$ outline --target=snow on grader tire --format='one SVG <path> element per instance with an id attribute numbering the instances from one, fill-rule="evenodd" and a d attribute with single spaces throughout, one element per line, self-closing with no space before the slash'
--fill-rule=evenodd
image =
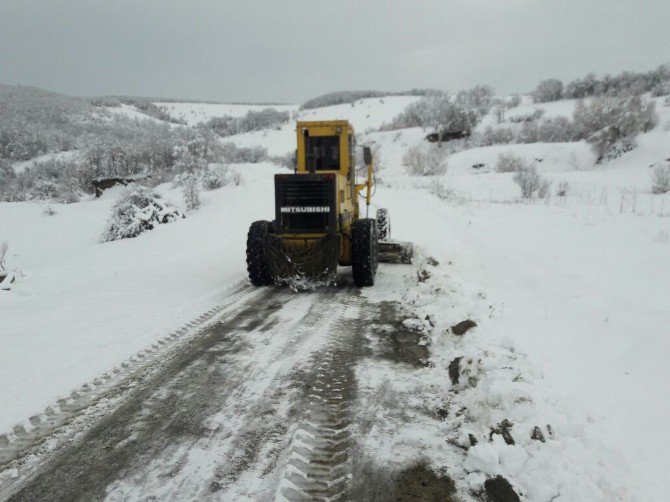
<path id="1" fill-rule="evenodd" d="M 358 287 L 364 287 L 373 286 L 378 263 L 378 251 L 377 242 L 378 240 L 376 222 L 372 219 L 361 219 L 352 224 L 352 272 L 354 284 Z"/>
<path id="2" fill-rule="evenodd" d="M 377 210 L 376 215 L 377 224 L 378 238 L 381 241 L 387 241 L 391 240 L 391 225 L 390 216 L 387 209 L 381 208 Z"/>
<path id="3" fill-rule="evenodd" d="M 247 238 L 246 259 L 248 272 L 251 283 L 255 286 L 266 286 L 274 284 L 274 280 L 271 273 L 267 253 L 267 243 L 270 226 L 270 222 L 262 220 L 251 223 Z"/>

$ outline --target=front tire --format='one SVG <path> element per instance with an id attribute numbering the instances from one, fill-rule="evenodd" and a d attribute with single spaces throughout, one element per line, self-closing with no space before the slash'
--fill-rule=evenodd
<path id="1" fill-rule="evenodd" d="M 246 259 L 249 278 L 252 284 L 257 287 L 262 286 L 272 285 L 274 281 L 270 270 L 267 253 L 267 248 L 268 236 L 271 225 L 269 221 L 261 220 L 252 223 L 249 229 L 247 238 Z"/>
<path id="2" fill-rule="evenodd" d="M 378 263 L 377 232 L 376 222 L 372 219 L 360 219 L 352 224 L 352 272 L 354 284 L 358 287 L 364 287 L 373 286 Z"/>

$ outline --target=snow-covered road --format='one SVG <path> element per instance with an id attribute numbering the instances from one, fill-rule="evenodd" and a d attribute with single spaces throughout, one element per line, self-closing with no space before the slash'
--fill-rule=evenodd
<path id="1" fill-rule="evenodd" d="M 351 286 L 349 275 L 342 275 L 335 286 L 303 294 L 280 288 L 266 288 L 247 295 L 241 306 L 208 329 L 192 337 L 179 351 L 155 354 L 154 373 L 140 372 L 137 378 L 124 381 L 123 397 L 101 417 L 82 421 L 80 437 L 36 462 L 25 462 L 18 483 L 0 483 L 0 498 L 12 500 L 145 500 L 154 496 L 156 500 L 266 500 L 285 497 L 289 500 L 330 499 L 360 488 L 373 480 L 360 479 L 365 470 L 356 464 L 356 443 L 367 427 L 358 414 L 356 364 L 366 358 L 390 356 L 400 365 L 407 363 L 409 344 L 418 349 L 422 334 L 404 330 L 402 343 L 392 336 L 396 347 L 373 343 L 375 323 L 401 324 L 402 318 L 391 303 L 369 301 Z M 410 266 L 389 267 L 386 272 L 400 281 Z M 25 456 L 35 452 L 34 448 L 21 453 Z M 360 473 L 355 481 L 352 472 Z"/>

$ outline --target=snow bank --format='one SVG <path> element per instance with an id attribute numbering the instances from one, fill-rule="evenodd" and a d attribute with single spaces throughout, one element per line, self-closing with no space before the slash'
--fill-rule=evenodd
<path id="1" fill-rule="evenodd" d="M 528 355 L 529 361 L 545 375 L 541 393 L 562 403 L 563 411 L 571 407 L 582 413 L 580 422 L 590 429 L 589 440 L 621 452 L 627 459 L 628 474 L 624 474 L 641 500 L 657 500 L 662 492 L 660 484 L 667 462 L 663 453 L 670 445 L 661 435 L 655 439 L 662 447 L 650 449 L 647 442 L 639 439 L 643 431 L 661 431 L 670 416 L 670 409 L 659 396 L 665 395 L 662 382 L 670 381 L 670 371 L 663 358 L 670 350 L 667 328 L 670 322 L 665 292 L 670 290 L 670 277 L 660 272 L 667 263 L 670 219 L 626 213 L 610 212 L 603 207 L 567 203 L 563 206 L 476 202 L 452 203 L 433 198 L 424 191 L 386 188 L 378 193 L 377 205 L 390 207 L 396 237 L 409 240 L 431 251 L 440 263 L 450 263 L 450 270 L 483 290 L 494 315 L 491 328 L 508 335 L 510 346 Z M 435 312 L 452 310 L 433 306 Z M 446 298 L 452 297 L 452 290 L 446 290 Z"/>
<path id="2" fill-rule="evenodd" d="M 528 356 L 518 350 L 516 332 L 499 328 L 499 321 L 504 312 L 488 298 L 486 292 L 461 282 L 452 264 L 418 256 L 415 274 L 406 274 L 404 288 L 393 287 L 388 281 L 399 277 L 382 277 L 377 288 L 364 291 L 366 296 L 378 301 L 394 299 L 406 307 L 407 323 L 425 332 L 431 354 L 430 365 L 425 368 L 398 370 L 384 362 L 368 362 L 357 370 L 368 421 L 374 424 L 364 443 L 363 450 L 380 465 L 402 466 L 421 458 L 428 459 L 436 470 L 445 471 L 455 481 L 464 500 L 479 500 L 486 479 L 501 475 L 510 481 L 515 490 L 530 500 L 584 500 L 595 501 L 636 500 L 636 492 L 627 485 L 629 469 L 634 468 L 619 451 L 601 438 L 588 411 L 568 399 L 557 399 L 539 369 Z M 477 326 L 459 336 L 452 327 L 465 319 L 474 320 Z M 388 293 L 395 288 L 395 296 Z"/>

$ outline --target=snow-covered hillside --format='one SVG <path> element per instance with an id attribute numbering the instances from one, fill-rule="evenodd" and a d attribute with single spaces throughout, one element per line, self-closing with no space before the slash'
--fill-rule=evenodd
<path id="1" fill-rule="evenodd" d="M 135 120 L 149 120 L 155 123 L 163 123 L 163 121 L 155 117 L 146 114 L 139 110 L 134 106 L 123 103 L 116 107 L 104 107 L 108 112 L 112 114 L 117 115 Z"/>
<path id="2" fill-rule="evenodd" d="M 163 109 L 171 116 L 178 119 L 183 120 L 190 126 L 194 126 L 201 122 L 206 122 L 211 118 L 224 116 L 241 117 L 250 111 L 260 111 L 266 108 L 272 108 L 278 111 L 285 111 L 292 112 L 299 108 L 295 105 L 279 105 L 271 104 L 267 105 L 243 104 L 196 103 L 192 102 L 155 102 L 155 104 Z"/>
<path id="3" fill-rule="evenodd" d="M 358 133 L 378 128 L 392 119 L 409 104 L 420 98 L 415 96 L 389 96 L 381 98 L 370 98 L 358 100 L 350 104 L 324 107 L 315 109 L 299 110 L 297 106 L 271 106 L 280 111 L 292 111 L 294 120 L 278 129 L 255 131 L 224 138 L 225 141 L 234 141 L 238 146 L 249 147 L 260 145 L 267 149 L 270 155 L 284 155 L 294 150 L 295 136 L 295 120 L 324 120 L 345 119 L 350 121 Z M 265 107 L 257 105 L 216 105 L 192 103 L 155 103 L 162 106 L 172 115 L 183 118 L 192 126 L 213 117 L 225 115 L 242 116 L 249 111 L 257 111 Z"/>
<path id="4" fill-rule="evenodd" d="M 430 460 L 458 461 L 457 482 L 482 487 L 481 475 L 505 474 L 533 500 L 578 500 L 579 493 L 590 495 L 582 500 L 664 500 L 670 440 L 662 433 L 670 415 L 665 384 L 670 378 L 666 357 L 670 350 L 668 292 L 670 288 L 670 194 L 651 195 L 651 165 L 670 158 L 670 109 L 658 98 L 659 126 L 638 138 L 638 148 L 608 163 L 596 166 L 594 154 L 586 142 L 502 145 L 465 149 L 448 156 L 446 174 L 434 177 L 407 176 L 401 160 L 410 147 L 427 144 L 421 128 L 381 132 L 370 131 L 389 121 L 418 97 L 395 96 L 360 100 L 352 104 L 300 111 L 294 106 L 273 107 L 295 113 L 296 120 L 349 119 L 365 144 L 379 148 L 381 170 L 373 207 L 389 207 L 395 238 L 415 242 L 422 256 L 436 258 L 434 285 L 391 284 L 383 273 L 379 289 L 365 294 L 404 300 L 419 312 L 434 315 L 438 326 L 446 326 L 458 316 L 471 316 L 482 326 L 474 341 L 448 342 L 435 330 L 432 337 L 433 362 L 445 363 L 455 357 L 494 353 L 477 371 L 505 372 L 502 361 L 511 361 L 511 371 L 523 367 L 523 406 L 485 400 L 521 399 L 518 387 L 495 388 L 497 374 L 477 377 L 493 389 L 489 395 L 481 388 L 472 395 L 473 416 L 483 421 L 482 403 L 491 404 L 490 420 L 508 412 L 525 427 L 535 420 L 551 421 L 556 437 L 550 455 L 529 439 L 519 447 L 494 442 L 455 456 L 444 439 L 433 453 L 428 443 L 420 453 Z M 214 307 L 239 283 L 245 280 L 245 238 L 250 221 L 273 218 L 273 174 L 284 168 L 263 163 L 234 165 L 244 183 L 204 193 L 202 209 L 189 213 L 187 218 L 132 239 L 104 244 L 98 242 L 116 194 L 68 205 L 54 204 L 55 216 L 43 216 L 44 203 L 0 203 L 0 239 L 9 241 L 8 267 L 22 272 L 12 291 L 0 291 L 0 424 L 0 433 L 20 423 L 30 429 L 29 417 L 156 342 L 166 333 Z M 412 373 L 399 381 L 382 366 L 359 369 L 370 378 L 361 392 L 372 400 L 378 389 L 399 393 L 411 403 L 413 389 L 447 395 L 444 367 Z M 523 201 L 511 173 L 495 172 L 499 154 L 511 152 L 528 160 L 552 183 L 551 198 Z M 295 150 L 295 121 L 277 130 L 256 131 L 223 139 L 241 146 L 263 146 L 274 156 Z M 159 103 L 171 115 L 193 124 L 221 115 L 239 116 L 263 106 Z M 399 420 L 392 428 L 372 432 L 405 453 L 419 450 L 416 438 L 449 430 L 411 427 Z M 508 111 L 508 117 L 544 110 L 544 117 L 571 116 L 574 100 L 521 106 Z M 162 184 L 158 190 L 176 205 L 183 206 L 180 192 Z M 390 448 L 378 453 L 398 462 L 401 455 Z M 554 195 L 560 182 L 569 186 L 566 196 Z M 495 124 L 490 115 L 481 124 Z"/>

